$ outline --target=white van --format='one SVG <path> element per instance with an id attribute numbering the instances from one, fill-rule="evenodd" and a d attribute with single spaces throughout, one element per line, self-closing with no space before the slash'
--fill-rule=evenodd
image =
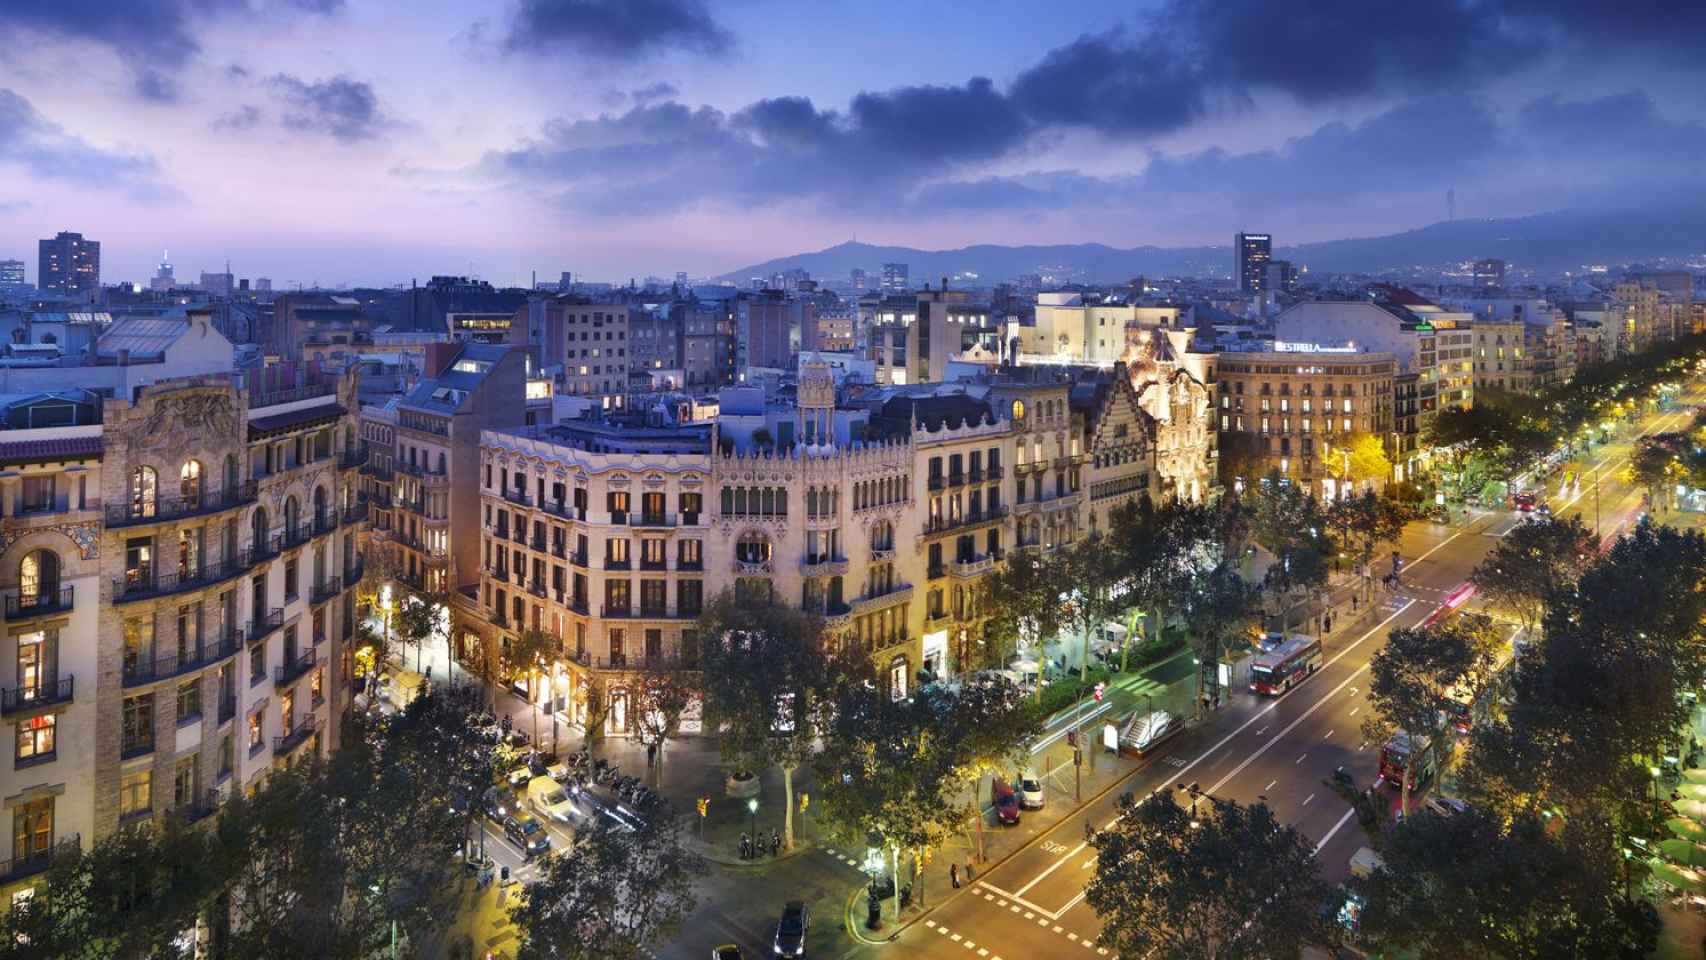
<path id="1" fill-rule="evenodd" d="M 527 788 L 527 798 L 529 806 L 542 818 L 564 824 L 569 824 L 580 814 L 563 786 L 548 776 L 536 776 L 529 781 Z"/>

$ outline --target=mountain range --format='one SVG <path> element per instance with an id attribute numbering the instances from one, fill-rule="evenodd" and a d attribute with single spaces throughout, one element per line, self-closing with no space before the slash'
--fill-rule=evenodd
<path id="1" fill-rule="evenodd" d="M 1377 273 L 1435 269 L 1487 257 L 1505 258 L 1513 269 L 1548 273 L 1584 269 L 1592 265 L 1614 266 L 1659 258 L 1689 257 L 1706 251 L 1706 208 L 1682 206 L 1669 209 L 1583 212 L 1561 211 L 1519 218 L 1450 220 L 1391 235 L 1276 246 L 1274 254 L 1314 273 Z M 946 276 L 977 278 L 979 284 L 991 284 L 1037 273 L 1058 282 L 1120 282 L 1139 276 L 1230 276 L 1233 269 L 1232 246 L 1163 247 L 1151 245 L 1122 249 L 1099 243 L 1011 246 L 981 244 L 950 250 L 929 250 L 851 242 L 814 252 L 781 257 L 726 273 L 720 278 L 737 283 L 797 268 L 817 278 L 846 279 L 854 268 L 864 269 L 875 287 L 884 262 L 906 263 L 914 285 Z"/>

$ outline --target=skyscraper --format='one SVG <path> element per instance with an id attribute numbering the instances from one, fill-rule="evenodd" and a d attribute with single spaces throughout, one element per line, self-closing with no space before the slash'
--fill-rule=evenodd
<path id="1" fill-rule="evenodd" d="M 100 286 L 100 245 L 98 241 L 87 240 L 79 233 L 61 232 L 55 238 L 39 240 L 38 255 L 38 285 L 41 290 L 70 294 L 97 291 Z"/>
<path id="2" fill-rule="evenodd" d="M 909 272 L 909 266 L 905 263 L 886 263 L 882 265 L 881 282 L 881 289 L 885 292 L 904 292 L 910 289 Z"/>
<path id="3" fill-rule="evenodd" d="M 25 266 L 22 260 L 9 259 L 0 261 L 0 290 L 14 290 L 25 286 Z"/>
<path id="4" fill-rule="evenodd" d="M 1235 237 L 1236 275 L 1238 279 L 1240 292 L 1246 294 L 1260 293 L 1267 289 L 1267 264 L 1271 257 L 1271 235 L 1239 232 Z"/>
<path id="5" fill-rule="evenodd" d="M 862 291 L 866 289 L 866 272 L 860 268 L 852 268 L 850 272 L 850 282 L 853 289 L 857 291 Z"/>

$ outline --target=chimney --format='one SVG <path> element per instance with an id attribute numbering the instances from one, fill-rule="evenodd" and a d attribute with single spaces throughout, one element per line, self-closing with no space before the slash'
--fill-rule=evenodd
<path id="1" fill-rule="evenodd" d="M 446 342 L 433 342 L 427 344 L 424 356 L 424 376 L 431 378 L 438 377 L 451 365 L 458 351 L 459 344 Z"/>

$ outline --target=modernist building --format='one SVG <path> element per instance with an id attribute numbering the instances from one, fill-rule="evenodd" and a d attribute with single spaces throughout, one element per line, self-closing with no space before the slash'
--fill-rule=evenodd
<path id="1" fill-rule="evenodd" d="M 0 443 L 0 592 L 4 592 L 6 683 L 0 693 L 0 722 L 11 728 L 14 759 L 0 771 L 0 795 L 12 820 L 2 881 L 15 890 L 46 869 L 55 853 L 169 813 L 199 820 L 234 790 L 248 790 L 276 764 L 335 745 L 350 692 L 353 587 L 364 573 L 356 539 L 367 518 L 352 476 L 364 458 L 353 419 L 355 380 L 297 370 L 166 378 L 105 400 L 81 391 L 9 399 Z"/>
<path id="2" fill-rule="evenodd" d="M 1014 548 L 1051 549 L 1074 541 L 1118 504 L 1146 492 L 1203 493 L 1210 467 L 1204 443 L 1193 466 L 1185 467 L 1184 437 L 1212 438 L 1205 390 L 1168 375 L 1134 384 L 1124 370 L 1084 372 L 1107 381 L 1098 389 L 1076 390 L 1070 370 L 1027 367 L 966 383 L 882 389 L 860 401 L 839 399 L 827 364 L 806 363 L 794 402 L 765 402 L 755 388 L 726 389 L 716 424 L 657 428 L 633 415 L 483 432 L 481 444 L 481 579 L 477 608 L 457 614 L 458 655 L 472 666 L 496 669 L 508 642 L 534 628 L 556 637 L 562 652 L 546 675 L 509 678 L 543 707 L 566 710 L 572 722 L 620 735 L 631 731 L 630 692 L 635 670 L 697 659 L 697 619 L 706 602 L 723 592 L 785 602 L 821 616 L 836 645 L 871 656 L 895 696 L 910 692 L 920 673 L 941 677 L 1005 660 L 985 634 L 981 585 Z M 1105 485 L 1093 503 L 1086 481 Z"/>

